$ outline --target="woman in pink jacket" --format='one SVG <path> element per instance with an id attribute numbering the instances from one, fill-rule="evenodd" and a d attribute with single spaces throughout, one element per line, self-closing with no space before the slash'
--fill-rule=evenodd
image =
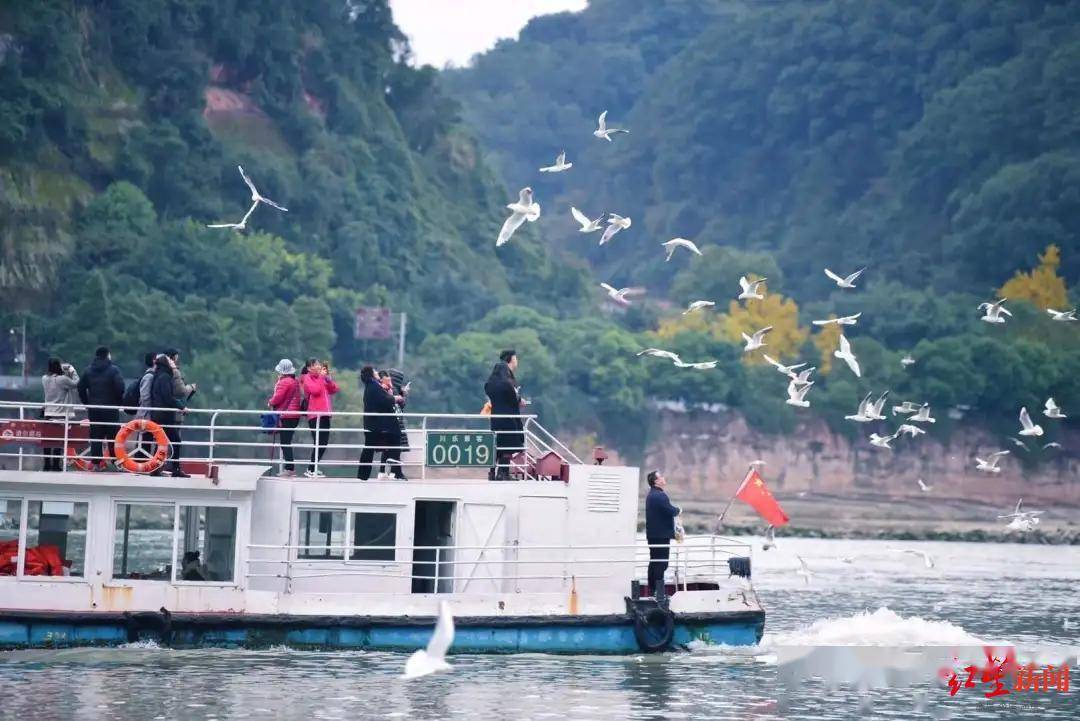
<path id="1" fill-rule="evenodd" d="M 309 426 L 314 438 L 309 468 L 304 475 L 308 477 L 323 477 L 324 473 L 316 470 L 316 459 L 321 461 L 329 441 L 332 410 L 332 395 L 338 393 L 339 387 L 330 376 L 329 367 L 317 359 L 309 359 L 301 373 L 301 383 L 307 403 L 306 412 Z"/>
<path id="2" fill-rule="evenodd" d="M 282 477 L 295 477 L 293 442 L 295 431 L 301 417 L 300 410 L 302 394 L 300 383 L 297 379 L 294 364 L 288 359 L 282 359 L 275 368 L 279 376 L 272 395 L 268 400 L 267 407 L 279 413 L 279 426 L 278 430 L 279 440 L 285 462 Z"/>

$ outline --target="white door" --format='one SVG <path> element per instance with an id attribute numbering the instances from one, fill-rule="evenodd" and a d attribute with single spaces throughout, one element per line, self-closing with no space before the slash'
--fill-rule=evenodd
<path id="1" fill-rule="evenodd" d="M 567 533 L 568 499 L 555 497 L 524 497 L 519 498 L 518 520 L 517 579 L 515 591 L 559 592 L 568 582 L 566 562 L 568 540 Z"/>
<path id="2" fill-rule="evenodd" d="M 499 504 L 463 503 L 458 525 L 455 574 L 457 593 L 493 591 L 499 592 L 507 587 L 506 553 L 503 548 L 506 543 L 506 506 Z"/>

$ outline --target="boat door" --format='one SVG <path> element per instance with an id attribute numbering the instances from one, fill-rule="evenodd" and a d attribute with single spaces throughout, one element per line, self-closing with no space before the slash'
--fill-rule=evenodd
<path id="1" fill-rule="evenodd" d="M 513 585 L 507 579 L 505 550 L 507 507 L 501 504 L 475 503 L 464 502 L 458 529 L 458 547 L 455 552 L 455 580 L 455 592 L 500 592 L 504 590 L 513 590 Z"/>
<path id="2" fill-rule="evenodd" d="M 568 552 L 565 547 L 569 545 L 568 528 L 568 499 L 564 497 L 545 497 L 521 496 L 518 507 L 517 570 L 516 591 L 554 592 L 562 590 L 567 583 L 566 558 Z M 549 548 L 529 548 L 542 545 Z"/>
<path id="3" fill-rule="evenodd" d="M 415 500 L 413 542 L 412 593 L 452 593 L 455 573 L 453 550 L 455 533 L 454 517 L 457 503 L 453 501 Z"/>

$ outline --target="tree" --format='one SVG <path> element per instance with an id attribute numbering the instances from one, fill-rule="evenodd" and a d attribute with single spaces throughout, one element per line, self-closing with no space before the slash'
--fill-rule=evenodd
<path id="1" fill-rule="evenodd" d="M 997 294 L 998 298 L 1005 298 L 1017 300 L 1026 300 L 1042 310 L 1049 308 L 1065 310 L 1068 304 L 1068 292 L 1064 279 L 1057 274 L 1061 263 L 1060 248 L 1051 243 L 1039 257 L 1039 265 L 1030 272 L 1017 271 L 1015 275 L 1001 287 Z"/>
<path id="2" fill-rule="evenodd" d="M 797 304 L 791 299 L 786 299 L 781 294 L 764 291 L 766 294 L 763 300 L 747 300 L 744 306 L 735 301 L 730 302 L 728 312 L 723 321 L 724 335 L 729 341 L 737 343 L 742 341 L 742 334 L 750 335 L 764 327 L 771 326 L 772 330 L 764 337 L 767 345 L 765 350 L 743 355 L 747 362 L 764 362 L 760 355 L 764 351 L 778 360 L 795 356 L 808 336 L 807 331 L 798 324 L 799 313 Z"/>

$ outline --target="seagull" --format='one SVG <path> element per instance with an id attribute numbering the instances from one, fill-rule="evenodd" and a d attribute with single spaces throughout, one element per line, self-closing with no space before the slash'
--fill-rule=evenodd
<path id="1" fill-rule="evenodd" d="M 875 403 L 868 403 L 866 409 L 868 417 L 873 420 L 884 420 L 886 416 L 882 413 L 889 391 L 885 391 Z"/>
<path id="2" fill-rule="evenodd" d="M 1045 403 L 1044 415 L 1049 418 L 1054 419 L 1063 419 L 1067 417 L 1056 403 L 1052 397 L 1049 397 Z"/>
<path id="3" fill-rule="evenodd" d="M 806 394 L 815 383 L 809 382 L 800 386 L 792 379 L 787 388 L 788 399 L 785 402 L 786 404 L 799 407 L 810 407 L 810 402 L 805 400 Z"/>
<path id="4" fill-rule="evenodd" d="M 1008 437 L 1008 440 L 1025 451 L 1030 452 L 1029 447 L 1021 440 L 1014 437 Z"/>
<path id="5" fill-rule="evenodd" d="M 607 110 L 605 110 L 598 116 L 598 129 L 592 132 L 595 137 L 607 140 L 608 142 L 612 142 L 610 135 L 617 133 L 629 133 L 629 130 L 614 128 L 607 128 L 606 121 Z"/>
<path id="6" fill-rule="evenodd" d="M 844 361 L 857 377 L 861 377 L 861 373 L 857 359 L 851 350 L 850 343 L 842 333 L 839 338 L 839 350 L 834 351 L 834 356 Z"/>
<path id="7" fill-rule="evenodd" d="M 254 204 L 263 203 L 284 212 L 288 212 L 288 209 L 261 195 L 256 188 L 251 179 L 247 176 L 242 167 L 238 165 L 238 169 L 244 181 L 251 191 L 251 199 Z"/>
<path id="8" fill-rule="evenodd" d="M 601 230 L 604 214 L 600 215 L 596 220 L 591 220 L 575 207 L 571 207 L 571 212 L 572 216 L 581 226 L 578 232 L 585 233 L 589 233 Z"/>
<path id="9" fill-rule="evenodd" d="M 977 464 L 976 469 L 985 472 L 997 474 L 1002 471 L 997 465 L 1001 457 L 1010 453 L 1010 451 L 1006 450 L 996 452 L 990 455 L 986 460 L 976 457 Z"/>
<path id="10" fill-rule="evenodd" d="M 1004 308 L 1003 304 L 1007 299 L 1003 298 L 993 304 L 986 302 L 979 305 L 977 310 L 985 310 L 984 315 L 979 319 L 989 323 L 1002 324 L 1006 322 L 1005 318 L 1001 317 L 1002 314 L 1012 316 L 1011 312 Z"/>
<path id="11" fill-rule="evenodd" d="M 881 448 L 891 449 L 890 442 L 896 438 L 898 434 L 894 434 L 886 436 L 881 436 L 876 433 L 872 433 L 869 438 L 871 445 Z"/>
<path id="12" fill-rule="evenodd" d="M 827 268 L 824 271 L 827 276 L 835 282 L 838 287 L 848 289 L 855 288 L 854 282 L 866 269 L 865 267 L 843 278 L 842 278 Z"/>
<path id="13" fill-rule="evenodd" d="M 914 415 L 910 416 L 908 420 L 921 423 L 925 422 L 932 423 L 936 423 L 936 419 L 930 416 L 930 408 L 928 403 L 924 403 Z"/>
<path id="14" fill-rule="evenodd" d="M 812 572 L 802 557 L 797 555 L 797 558 L 801 566 L 796 570 L 796 574 L 801 576 L 804 578 L 806 585 L 810 585 L 812 576 Z"/>
<path id="15" fill-rule="evenodd" d="M 690 363 L 684 362 L 680 359 L 676 359 L 674 362 L 674 366 L 681 368 L 691 368 L 701 370 L 714 369 L 718 363 L 717 360 Z"/>
<path id="16" fill-rule="evenodd" d="M 1019 419 L 1023 429 L 1019 431 L 1019 435 L 1024 436 L 1034 436 L 1038 437 L 1043 435 L 1043 430 L 1041 426 L 1033 423 L 1025 407 L 1022 407 L 1019 415 Z"/>
<path id="17" fill-rule="evenodd" d="M 756 280 L 750 281 L 744 275 L 738 280 L 742 291 L 736 299 L 741 300 L 756 299 L 760 300 L 764 298 L 764 295 L 758 292 L 758 287 L 768 279 L 762 278 Z"/>
<path id="18" fill-rule="evenodd" d="M 772 326 L 768 326 L 757 331 L 751 336 L 744 333 L 741 334 L 746 344 L 744 348 L 744 352 L 752 351 L 767 345 L 763 340 L 764 335 L 768 332 L 772 330 Z"/>
<path id="19" fill-rule="evenodd" d="M 207 225 L 208 228 L 231 228 L 237 230 L 243 230 L 246 226 L 247 221 L 258 205 L 258 202 L 253 202 L 250 208 L 240 221 L 236 223 L 210 224 Z"/>
<path id="20" fill-rule="evenodd" d="M 889 551 L 896 553 L 901 553 L 921 557 L 926 568 L 930 569 L 934 568 L 935 564 L 933 557 L 929 554 L 922 551 L 911 549 L 890 548 Z"/>
<path id="21" fill-rule="evenodd" d="M 680 362 L 680 359 L 678 355 L 670 351 L 654 348 L 649 348 L 637 353 L 638 358 L 643 355 L 664 358 L 676 362 Z"/>
<path id="22" fill-rule="evenodd" d="M 1052 449 L 1061 449 L 1062 445 L 1057 442 L 1050 442 L 1043 445 L 1042 448 L 1043 450 Z"/>
<path id="23" fill-rule="evenodd" d="M 770 524 L 765 531 L 765 539 L 762 546 L 762 550 L 766 551 L 776 547 L 774 536 L 775 528 Z"/>
<path id="24" fill-rule="evenodd" d="M 793 382 L 800 384 L 804 384 L 810 382 L 809 377 L 816 369 L 816 367 L 810 367 L 799 372 L 797 376 L 792 377 Z"/>
<path id="25" fill-rule="evenodd" d="M 426 648 L 414 652 L 406 662 L 404 675 L 405 679 L 412 679 L 452 668 L 445 659 L 447 652 L 454 640 L 455 629 L 453 617 L 446 601 L 440 601 L 439 613 L 433 634 Z"/>
<path id="26" fill-rule="evenodd" d="M 1024 518 L 1018 517 L 1012 519 L 1006 527 L 1006 530 L 1011 531 L 1029 532 L 1034 530 L 1035 526 L 1041 521 L 1038 517 L 1026 517 Z"/>
<path id="27" fill-rule="evenodd" d="M 670 261 L 677 249 L 681 247 L 699 256 L 703 255 L 695 243 L 687 239 L 677 237 L 660 244 L 668 250 L 665 262 Z"/>
<path id="28" fill-rule="evenodd" d="M 506 206 L 513 212 L 505 221 L 499 233 L 496 243 L 496 247 L 501 246 L 510 240 L 515 231 L 526 221 L 533 222 L 539 218 L 541 210 L 539 203 L 533 201 L 533 190 L 527 186 L 519 192 L 519 200 L 515 203 L 511 203 Z"/>
<path id="29" fill-rule="evenodd" d="M 898 406 L 892 406 L 892 415 L 902 414 L 909 415 L 918 412 L 921 407 L 920 404 L 917 404 L 910 401 L 904 401 Z"/>
<path id="30" fill-rule="evenodd" d="M 603 245 L 612 239 L 616 233 L 631 227 L 632 221 L 629 217 L 624 217 L 613 213 L 609 213 L 608 226 L 605 230 L 598 244 Z"/>
<path id="31" fill-rule="evenodd" d="M 573 163 L 566 163 L 566 153 L 564 149 L 557 157 L 553 165 L 539 168 L 539 172 L 550 173 L 556 173 L 568 170 L 573 167 Z"/>
<path id="32" fill-rule="evenodd" d="M 871 417 L 869 413 L 870 399 L 872 396 L 872 392 L 866 395 L 860 402 L 855 414 L 845 416 L 845 420 L 851 420 L 857 422 L 870 422 L 877 419 Z"/>
<path id="33" fill-rule="evenodd" d="M 903 424 L 898 427 L 896 434 L 898 436 L 903 435 L 907 435 L 914 438 L 919 435 L 923 435 L 927 432 L 920 427 L 908 424 Z"/>
<path id="34" fill-rule="evenodd" d="M 916 360 L 908 353 L 902 358 L 900 362 L 903 367 L 906 368 L 916 363 Z"/>
<path id="35" fill-rule="evenodd" d="M 1051 317 L 1053 321 L 1072 322 L 1078 320 L 1076 316 L 1077 309 L 1065 311 L 1058 311 L 1051 309 L 1047 309 L 1047 312 Z"/>
<path id="36" fill-rule="evenodd" d="M 1013 513 L 1000 515 L 996 517 L 1000 519 L 1021 517 L 1023 518 L 1041 515 L 1045 511 L 1022 511 L 1022 498 L 1019 498 L 1015 507 Z"/>
<path id="37" fill-rule="evenodd" d="M 933 488 L 932 486 L 928 486 L 921 478 L 917 479 L 917 483 L 921 491 L 925 493 L 929 493 Z"/>
<path id="38" fill-rule="evenodd" d="M 768 355 L 763 353 L 762 356 L 769 364 L 773 366 L 781 373 L 789 377 L 794 382 L 798 382 L 794 371 L 806 365 L 805 362 L 787 366 L 783 365 Z M 806 383 L 804 379 L 801 383 Z"/>
<path id="39" fill-rule="evenodd" d="M 715 301 L 697 300 L 692 302 L 691 302 L 687 309 L 682 313 L 685 315 L 698 310 L 715 306 Z"/>
<path id="40" fill-rule="evenodd" d="M 843 325 L 855 325 L 858 319 L 861 315 L 861 311 L 853 315 L 835 318 L 820 320 L 813 320 L 812 323 L 819 326 L 824 326 L 832 324 Z"/>
<path id="41" fill-rule="evenodd" d="M 612 300 L 617 303 L 625 306 L 630 304 L 630 301 L 626 299 L 626 295 L 640 294 L 644 291 L 641 288 L 629 287 L 617 289 L 606 283 L 599 284 L 607 293 Z"/>

